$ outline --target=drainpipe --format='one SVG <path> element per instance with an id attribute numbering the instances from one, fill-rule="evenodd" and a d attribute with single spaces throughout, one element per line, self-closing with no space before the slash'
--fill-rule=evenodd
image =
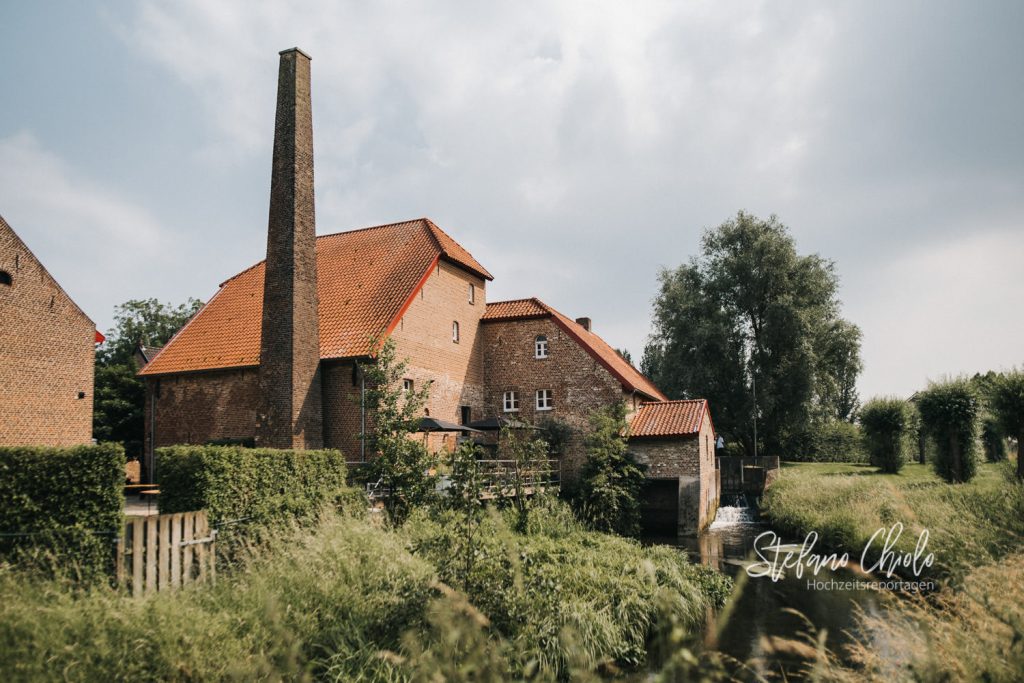
<path id="1" fill-rule="evenodd" d="M 361 417 L 360 449 L 361 455 L 361 462 L 366 463 L 365 445 L 366 437 L 366 414 L 365 391 L 365 373 L 359 368 L 360 380 L 360 395 Z"/>
<path id="2" fill-rule="evenodd" d="M 147 473 L 151 483 L 155 483 L 155 434 L 156 412 L 156 397 L 159 378 L 150 384 L 150 434 Z"/>

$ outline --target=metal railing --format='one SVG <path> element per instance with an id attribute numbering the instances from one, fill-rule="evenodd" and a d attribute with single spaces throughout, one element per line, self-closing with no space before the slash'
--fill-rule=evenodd
<path id="1" fill-rule="evenodd" d="M 524 463 L 511 459 L 480 459 L 476 461 L 481 479 L 481 498 L 502 498 L 520 495 L 532 495 L 539 491 L 560 486 L 560 476 L 561 462 L 556 459 L 548 459 Z M 370 501 L 386 499 L 394 493 L 381 478 L 374 482 L 366 482 L 366 494 Z M 450 478 L 443 474 L 438 476 L 437 491 L 443 494 L 450 488 Z"/>

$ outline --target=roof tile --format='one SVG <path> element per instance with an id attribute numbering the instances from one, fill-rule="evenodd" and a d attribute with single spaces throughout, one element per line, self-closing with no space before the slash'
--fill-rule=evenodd
<path id="1" fill-rule="evenodd" d="M 703 399 L 664 401 L 644 403 L 632 417 L 630 427 L 630 437 L 686 436 L 699 433 L 707 407 L 707 401 Z"/>

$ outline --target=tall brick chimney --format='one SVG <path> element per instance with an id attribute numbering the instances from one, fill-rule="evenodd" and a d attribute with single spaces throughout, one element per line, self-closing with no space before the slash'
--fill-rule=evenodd
<path id="1" fill-rule="evenodd" d="M 263 307 L 259 377 L 261 406 L 257 429 L 257 445 L 264 447 L 304 449 L 322 447 L 322 419 L 316 271 L 312 122 L 310 86 L 310 57 L 296 47 L 280 53 L 279 75 L 272 170 Z"/>

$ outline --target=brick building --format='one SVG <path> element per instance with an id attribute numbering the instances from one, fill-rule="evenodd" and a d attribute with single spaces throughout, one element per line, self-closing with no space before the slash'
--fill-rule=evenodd
<path id="1" fill-rule="evenodd" d="M 0 216 L 0 385 L 3 389 L 0 404 L 0 446 L 27 445 L 67 446 L 91 442 L 92 425 L 95 343 L 101 340 L 93 322 L 64 291 L 4 219 Z"/>
<path id="2" fill-rule="evenodd" d="M 650 522 L 648 526 L 666 526 L 689 532 L 702 530 L 713 521 L 718 508 L 720 487 L 715 459 L 715 434 L 707 401 L 699 399 L 645 403 L 633 414 L 630 425 L 629 448 L 638 461 L 647 466 L 647 484 L 644 499 L 644 513 Z"/>
<path id="3" fill-rule="evenodd" d="M 591 330 L 589 318 L 571 319 L 537 299 L 487 303 L 486 288 L 493 275 L 467 251 L 428 218 L 315 237 L 312 138 L 309 116 L 309 58 L 299 50 L 281 52 L 266 260 L 228 279 L 192 320 L 153 357 L 141 354 L 147 387 L 146 452 L 168 444 L 236 440 L 271 446 L 341 448 L 350 461 L 363 461 L 361 396 L 365 388 L 357 364 L 371 358 L 376 340 L 394 338 L 399 356 L 410 363 L 403 382 L 414 389 L 429 385 L 428 416 L 462 426 L 482 418 L 514 416 L 531 423 L 545 416 L 560 418 L 576 430 L 561 463 L 563 474 L 571 480 L 583 459 L 583 432 L 594 409 L 624 400 L 633 412 L 644 403 L 667 400 L 663 393 Z M 453 444 L 459 432 L 431 434 L 435 449 Z"/>

